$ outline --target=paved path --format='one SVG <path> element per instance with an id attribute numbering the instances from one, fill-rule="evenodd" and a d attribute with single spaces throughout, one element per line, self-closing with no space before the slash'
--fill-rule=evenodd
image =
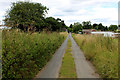
<path id="1" fill-rule="evenodd" d="M 38 74 L 38 76 L 37 74 L 35 78 L 58 78 L 59 72 L 60 66 L 61 68 L 62 59 L 63 55 L 64 55 L 67 44 L 68 39 L 69 35 L 68 35 L 66 39 L 62 45 L 61 46 L 56 52 L 53 56 L 51 60 L 49 61 L 45 67 L 45 68 L 42 69 Z"/>
<path id="2" fill-rule="evenodd" d="M 96 72 L 95 74 L 95 70 L 91 63 L 88 63 L 88 62 L 85 58 L 82 52 L 72 37 L 71 34 L 69 34 L 64 42 L 61 46 L 56 52 L 53 56 L 52 58 L 47 64 L 38 74 L 35 78 L 58 78 L 59 74 L 59 72 L 62 62 L 62 58 L 65 52 L 66 46 L 67 46 L 67 42 L 70 37 L 71 40 L 72 48 L 72 52 L 75 63 L 76 70 L 77 76 L 77 78 L 99 78 L 99 76 Z"/>
<path id="3" fill-rule="evenodd" d="M 89 64 L 88 62 L 85 58 L 82 52 L 72 37 L 70 33 L 70 37 L 72 46 L 72 52 L 74 59 L 76 68 L 77 78 L 99 78 L 99 75 L 96 73 L 95 72 L 94 68 L 91 64 L 90 66 L 90 62 Z"/>

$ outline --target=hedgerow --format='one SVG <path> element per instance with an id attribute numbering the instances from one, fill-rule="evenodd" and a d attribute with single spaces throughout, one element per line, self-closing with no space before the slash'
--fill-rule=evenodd
<path id="1" fill-rule="evenodd" d="M 52 33 L 43 33 L 45 32 L 39 33 L 35 33 L 31 34 L 29 33 L 19 32 L 15 30 L 11 30 L 11 31 L 4 30 L 2 34 L 3 34 L 2 51 L 2 77 L 5 78 L 33 78 L 38 72 L 38 71 L 42 69 L 50 59 L 55 52 L 56 50 L 61 44 L 64 40 L 64 36 L 59 34 L 59 33 L 54 32 Z"/>

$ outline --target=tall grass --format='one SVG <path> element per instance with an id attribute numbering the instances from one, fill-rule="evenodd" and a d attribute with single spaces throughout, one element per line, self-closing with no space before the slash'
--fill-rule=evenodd
<path id="1" fill-rule="evenodd" d="M 65 36 L 66 38 L 68 34 L 67 32 L 66 32 L 60 32 L 60 34 Z"/>
<path id="2" fill-rule="evenodd" d="M 55 52 L 56 50 L 61 44 L 64 40 L 64 36 L 59 34 L 59 33 L 54 32 L 52 33 L 43 33 L 45 32 L 38 34 L 40 33 L 35 33 L 31 34 L 22 32 L 18 32 L 18 31 L 13 30 L 11 31 L 3 31 L 3 43 L 2 41 L 3 46 L 2 51 L 3 49 L 2 57 L 3 71 L 3 78 L 33 78 L 37 72 L 43 68 L 43 67 L 50 59 Z"/>
<path id="3" fill-rule="evenodd" d="M 92 61 L 96 68 L 98 72 L 101 76 L 103 78 L 118 78 L 118 41 L 119 40 L 108 37 L 103 37 L 99 35 L 95 36 L 96 35 L 74 35 L 74 38 L 77 43 L 83 51 L 85 55 L 88 60 Z"/>

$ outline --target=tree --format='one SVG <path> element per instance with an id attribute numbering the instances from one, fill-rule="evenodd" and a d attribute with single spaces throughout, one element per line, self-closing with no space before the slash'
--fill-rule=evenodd
<path id="1" fill-rule="evenodd" d="M 72 28 L 68 27 L 67 29 L 69 34 L 70 31 L 71 32 L 72 32 Z"/>
<path id="2" fill-rule="evenodd" d="M 110 29 L 107 27 L 108 26 L 104 27 L 104 31 L 108 31 Z"/>
<path id="3" fill-rule="evenodd" d="M 46 24 L 45 28 L 50 31 L 54 31 L 58 29 L 60 29 L 56 26 L 57 24 L 57 20 L 56 22 L 55 18 L 51 17 L 47 17 L 45 20 Z"/>
<path id="4" fill-rule="evenodd" d="M 59 22 L 63 21 L 59 18 L 55 19 Z"/>
<path id="5" fill-rule="evenodd" d="M 94 23 L 93 25 L 93 29 L 97 29 L 98 24 Z"/>
<path id="6" fill-rule="evenodd" d="M 118 29 L 117 25 L 110 25 L 109 28 L 110 31 L 114 31 Z"/>
<path id="7" fill-rule="evenodd" d="M 104 31 L 104 27 L 101 22 L 98 26 L 98 30 Z"/>
<path id="8" fill-rule="evenodd" d="M 72 28 L 72 32 L 77 33 L 82 30 L 82 23 L 81 25 L 78 21 L 76 24 L 75 22 Z"/>
<path id="9" fill-rule="evenodd" d="M 91 29 L 92 28 L 91 23 L 90 21 L 83 21 L 82 23 L 83 29 Z"/>
<path id="10" fill-rule="evenodd" d="M 70 28 L 74 27 L 72 26 L 74 25 L 70 24 Z"/>
<path id="11" fill-rule="evenodd" d="M 63 29 L 61 28 L 66 28 L 66 26 L 63 20 L 62 20 L 58 18 L 56 19 L 52 17 L 47 17 L 45 20 L 46 25 L 45 28 L 50 31 L 61 31 Z"/>
<path id="12" fill-rule="evenodd" d="M 37 3 L 23 2 L 15 2 L 17 3 L 12 3 L 11 9 L 9 10 L 6 16 L 4 22 L 5 20 L 5 24 L 10 26 L 12 27 L 16 27 L 22 29 L 26 31 L 28 31 L 34 28 L 37 28 L 38 30 L 42 27 L 40 26 L 44 26 L 44 17 L 47 12 L 48 8 L 47 7 L 42 5 L 43 4 Z"/>

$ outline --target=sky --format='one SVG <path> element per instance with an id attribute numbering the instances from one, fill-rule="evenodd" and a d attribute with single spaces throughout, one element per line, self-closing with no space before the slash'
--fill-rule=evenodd
<path id="1" fill-rule="evenodd" d="M 10 7 L 12 2 L 21 1 L 28 1 L 41 3 L 43 5 L 49 8 L 48 13 L 47 15 L 46 13 L 46 17 L 50 17 L 51 16 L 55 18 L 60 18 L 65 21 L 65 23 L 68 27 L 70 24 L 74 24 L 74 22 L 78 22 L 82 23 L 84 21 L 90 21 L 93 23 L 91 24 L 97 23 L 101 23 L 106 26 L 108 26 L 112 24 L 118 25 L 118 4 L 119 0 L 0 0 L 0 24 L 2 24 L 2 20 L 3 20 L 7 10 L 11 8 Z"/>

